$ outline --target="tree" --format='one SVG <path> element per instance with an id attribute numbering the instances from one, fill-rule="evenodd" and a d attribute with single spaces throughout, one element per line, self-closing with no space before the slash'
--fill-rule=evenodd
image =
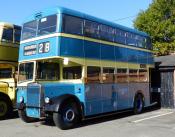
<path id="1" fill-rule="evenodd" d="M 152 4 L 150 4 L 149 8 L 146 10 L 139 13 L 135 21 L 134 22 L 134 27 L 139 30 L 146 32 L 150 35 L 152 39 L 153 47 L 155 54 L 160 55 L 166 55 L 170 53 L 175 51 L 175 0 L 153 0 Z"/>

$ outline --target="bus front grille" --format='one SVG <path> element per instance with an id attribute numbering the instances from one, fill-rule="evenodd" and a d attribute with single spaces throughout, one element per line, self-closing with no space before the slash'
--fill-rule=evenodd
<path id="1" fill-rule="evenodd" d="M 42 96 L 41 89 L 41 85 L 37 84 L 29 84 L 27 88 L 27 99 L 26 106 L 28 107 L 41 108 L 42 106 L 41 107 L 42 104 L 42 100 L 41 102 Z"/>

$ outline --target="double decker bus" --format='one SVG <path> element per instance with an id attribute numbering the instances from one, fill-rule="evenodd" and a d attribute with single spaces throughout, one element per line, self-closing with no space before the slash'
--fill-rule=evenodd
<path id="1" fill-rule="evenodd" d="M 32 15 L 23 23 L 22 36 L 20 47 L 19 60 L 19 75 L 18 80 L 17 103 L 19 115 L 24 122 L 31 122 L 37 119 L 52 117 L 56 126 L 62 129 L 68 129 L 73 127 L 79 122 L 87 118 L 102 114 L 106 114 L 119 111 L 133 109 L 135 113 L 141 113 L 144 108 L 152 104 L 150 88 L 150 68 L 154 68 L 152 48 L 150 38 L 146 33 L 132 29 L 107 21 L 79 12 L 65 8 L 59 7 L 41 11 Z"/>
<path id="2" fill-rule="evenodd" d="M 4 22 L 0 22 L 0 119 L 4 119 L 6 117 L 11 114 L 12 110 L 14 105 L 16 105 L 16 96 L 15 92 L 17 84 L 17 79 L 16 75 L 18 64 L 18 52 L 20 39 L 21 31 L 21 27 L 19 26 Z"/>

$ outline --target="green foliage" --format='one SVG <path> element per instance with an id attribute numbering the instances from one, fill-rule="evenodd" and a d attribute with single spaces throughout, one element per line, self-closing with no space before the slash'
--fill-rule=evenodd
<path id="1" fill-rule="evenodd" d="M 139 30 L 146 32 L 151 36 L 153 44 L 153 47 L 155 54 L 160 55 L 166 55 L 170 53 L 175 51 L 175 0 L 153 0 L 153 2 L 146 11 L 140 11 L 135 21 L 134 22 L 134 27 Z"/>

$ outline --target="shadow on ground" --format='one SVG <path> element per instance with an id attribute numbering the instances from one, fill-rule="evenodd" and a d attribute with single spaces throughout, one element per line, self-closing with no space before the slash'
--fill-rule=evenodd
<path id="1" fill-rule="evenodd" d="M 87 120 L 82 121 L 76 128 L 84 127 L 86 126 L 98 124 L 105 122 L 114 120 L 119 119 L 125 118 L 131 116 L 135 115 L 134 114 L 133 111 L 127 111 L 125 112 L 121 112 L 117 113 L 109 114 L 105 116 L 101 116 L 93 118 L 91 118 Z M 45 120 L 41 121 L 41 124 L 48 126 L 55 126 L 53 121 L 51 118 L 50 120 L 46 120 L 45 122 Z M 161 108 L 156 106 L 154 106 L 152 107 L 146 108 L 143 113 L 147 113 L 158 110 L 159 109 Z"/>
<path id="2" fill-rule="evenodd" d="M 19 118 L 18 113 L 18 111 L 14 110 L 16 111 L 12 111 L 14 112 L 9 116 L 5 117 L 7 118 L 0 119 L 0 121 L 8 120 L 13 119 Z"/>

